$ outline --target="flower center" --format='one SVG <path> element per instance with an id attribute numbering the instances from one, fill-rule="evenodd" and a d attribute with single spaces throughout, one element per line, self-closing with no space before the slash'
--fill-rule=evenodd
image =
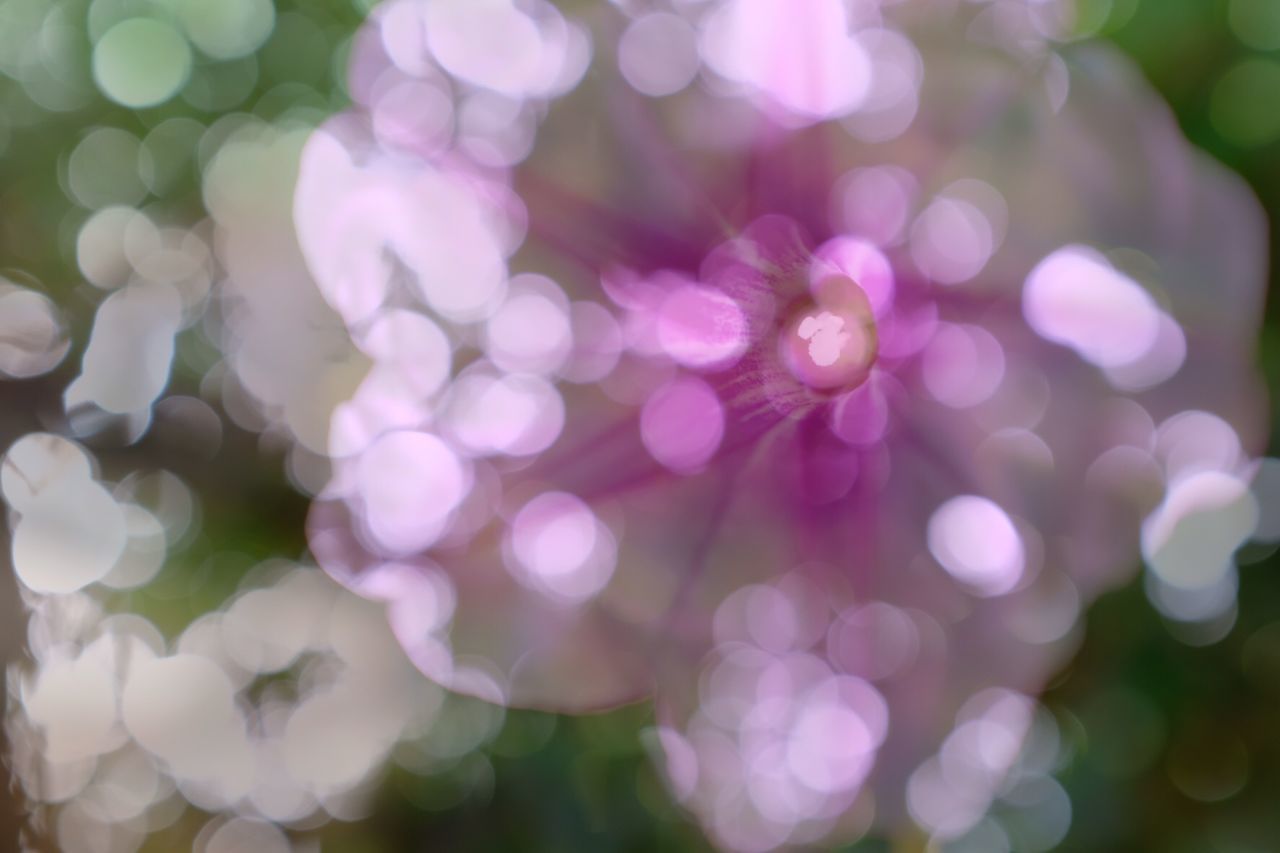
<path id="1" fill-rule="evenodd" d="M 832 275 L 818 282 L 807 295 L 793 305 L 784 323 L 779 340 L 780 358 L 795 378 L 811 389 L 822 391 L 844 390 L 861 384 L 866 378 L 877 357 L 878 341 L 873 312 L 865 293 L 851 278 L 841 275 Z"/>

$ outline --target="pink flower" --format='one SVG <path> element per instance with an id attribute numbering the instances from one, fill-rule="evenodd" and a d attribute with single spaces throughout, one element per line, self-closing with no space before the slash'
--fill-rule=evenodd
<path id="1" fill-rule="evenodd" d="M 1101 590 L 1130 578 L 1146 517 L 1199 471 L 1240 479 L 1266 428 L 1253 362 L 1264 240 L 1259 210 L 1238 181 L 1188 149 L 1168 115 L 1125 64 L 1096 48 L 1055 49 L 1050 4 L 735 0 L 592 8 L 573 20 L 540 0 L 393 0 L 379 7 L 356 43 L 350 78 L 356 105 L 311 137 L 295 204 L 300 237 L 318 284 L 370 361 L 368 377 L 332 423 L 333 479 L 311 516 L 311 547 L 328 572 L 388 606 L 395 632 L 421 671 L 449 687 L 508 704 L 584 712 L 654 695 L 671 786 L 723 847 L 760 850 L 913 821 L 940 839 L 962 833 L 984 813 L 1030 725 L 1034 697 L 1076 646 L 1080 609 Z M 1150 558 L 1184 515 L 1214 498 L 1194 489 L 1148 526 L 1142 545 Z"/>

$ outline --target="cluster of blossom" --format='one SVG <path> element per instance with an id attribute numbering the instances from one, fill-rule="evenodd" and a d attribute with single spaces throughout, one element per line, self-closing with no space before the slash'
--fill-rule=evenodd
<path id="1" fill-rule="evenodd" d="M 186 118 L 161 121 L 143 140 L 115 127 L 95 127 L 74 146 L 68 165 L 67 200 L 83 208 L 72 257 L 85 283 L 60 307 L 38 282 L 13 271 L 0 282 L 0 378 L 62 390 L 61 409 L 6 413 L 5 425 L 43 423 L 49 431 L 25 432 L 2 450 L 0 490 L 10 524 L 11 562 L 26 609 L 25 658 L 11 666 L 7 731 L 17 779 L 33 811 L 32 828 L 43 843 L 68 851 L 135 851 L 157 833 L 211 853 L 308 849 L 308 837 L 329 820 L 363 818 L 392 755 L 421 773 L 444 772 L 498 733 L 503 711 L 452 696 L 414 674 L 377 606 L 349 593 L 313 568 L 275 560 L 250 568 L 238 593 L 176 632 L 164 630 L 211 573 L 246 571 L 232 552 L 216 550 L 201 567 L 189 563 L 209 547 L 200 525 L 210 460 L 227 451 L 225 418 L 262 435 L 263 451 L 288 442 L 288 475 L 303 492 L 323 484 L 322 449 L 333 402 L 347 395 L 363 368 L 333 315 L 314 291 L 296 246 L 290 214 L 292 176 L 307 124 L 289 115 L 272 125 L 241 114 L 208 127 Z M 158 161 L 189 145 L 181 164 L 201 166 L 208 220 L 173 225 L 162 206 L 142 203 L 162 190 Z M 74 368 L 56 371 L 73 348 L 67 326 L 79 329 L 78 302 L 94 307 Z M 172 377 L 180 372 L 200 380 L 198 397 L 174 390 Z"/>
<path id="2" fill-rule="evenodd" d="M 331 819 L 363 818 L 394 747 L 416 772 L 443 772 L 498 733 L 502 711 L 450 696 L 413 673 L 377 606 L 349 593 L 312 568 L 275 560 L 253 568 L 237 594 L 220 609 L 200 615 L 170 641 L 147 616 L 105 604 L 111 591 L 151 588 L 163 598 L 188 594 L 199 573 L 174 590 L 151 586 L 171 550 L 182 550 L 199 528 L 199 500 L 177 476 L 162 470 L 111 483 L 99 480 L 85 447 L 49 433 L 31 433 L 18 440 L 4 456 L 0 488 L 14 520 L 12 559 L 28 610 L 26 662 L 10 672 L 16 700 L 6 721 L 15 775 L 31 804 L 44 807 L 36 824 L 49 842 L 66 851 L 131 851 L 199 810 L 212 816 L 196 836 L 194 849 L 216 853 L 305 850 L 307 833 Z M 206 573 L 231 569 L 211 557 Z M 281 828 L 303 831 L 291 839 Z"/>
<path id="3" fill-rule="evenodd" d="M 1252 353 L 1265 254 L 1261 214 L 1240 182 L 1191 151 L 1159 103 L 1120 59 L 1091 45 L 1058 50 L 1070 10 L 1060 3 L 713 0 L 562 10 L 540 0 L 393 0 L 378 7 L 354 43 L 349 82 L 355 106 L 314 133 L 303 152 L 295 209 L 301 245 L 320 289 L 371 368 L 337 411 L 328 438 L 333 473 L 311 513 L 311 548 L 325 569 L 353 589 L 388 604 L 392 629 L 421 671 L 452 689 L 519 706 L 588 711 L 653 694 L 671 787 L 726 848 L 763 849 L 915 823 L 941 842 L 977 826 L 1017 755 L 1034 696 L 1079 642 L 1079 610 L 1102 590 L 1128 580 L 1140 551 L 1150 560 L 1153 597 L 1172 618 L 1199 622 L 1227 611 L 1233 554 L 1259 524 L 1250 484 L 1266 425 Z"/>
<path id="4" fill-rule="evenodd" d="M 112 602 L 111 593 L 148 588 L 162 601 L 191 594 L 205 573 L 236 570 L 215 556 L 195 575 L 157 574 L 200 533 L 200 496 L 168 470 L 140 471 L 115 484 L 100 478 L 97 461 L 84 445 L 50 433 L 29 433 L 8 448 L 0 468 L 0 491 L 12 521 L 12 562 L 27 609 L 26 661 L 9 672 L 15 700 L 5 721 L 17 778 L 31 804 L 44 807 L 35 823 L 48 841 L 67 851 L 130 851 L 199 810 L 214 815 L 197 836 L 194 849 L 222 853 L 245 849 L 280 851 L 299 849 L 280 828 L 313 830 L 329 819 L 361 818 L 395 746 L 413 745 L 401 758 L 419 772 L 441 772 L 495 735 L 502 722 L 501 710 L 450 697 L 413 673 L 377 606 L 351 594 L 314 569 L 276 560 L 251 569 L 238 594 L 218 609 L 199 616 L 171 640 L 146 616 Z M 26 334 L 12 337 L 16 343 L 34 342 L 49 314 L 35 314 Z M 5 369 L 31 364 L 36 351 L 29 347 Z"/>
<path id="5" fill-rule="evenodd" d="M 18 776 L 30 801 L 55 809 L 45 830 L 63 851 L 135 851 L 151 836 L 189 817 L 191 805 L 213 816 L 202 836 L 251 832 L 254 850 L 293 850 L 280 828 L 315 828 L 331 817 L 348 820 L 364 816 L 372 789 L 393 747 L 404 740 L 420 740 L 437 721 L 445 699 L 438 687 L 412 677 L 377 608 L 343 591 L 314 570 L 279 564 L 260 567 L 256 584 L 220 610 L 199 617 L 171 643 L 143 615 L 105 610 L 90 592 L 30 598 L 31 666 L 19 681 L 20 710 L 8 721 Z M 435 751 L 439 768 L 457 751 L 473 749 L 477 741 L 463 738 Z M 224 852 L 247 848 L 205 837 L 195 849 Z M 488 737 L 499 718 L 490 718 L 479 738 Z"/>

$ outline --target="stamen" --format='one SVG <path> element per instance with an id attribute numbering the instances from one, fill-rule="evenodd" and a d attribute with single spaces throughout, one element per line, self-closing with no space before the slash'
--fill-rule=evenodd
<path id="1" fill-rule="evenodd" d="M 805 297 L 792 310 L 779 339 L 779 349 L 782 360 L 794 377 L 812 389 L 824 391 L 845 390 L 858 386 L 865 381 L 877 357 L 878 341 L 874 317 L 867 296 L 854 281 L 846 276 L 836 275 L 821 280 L 813 287 L 811 295 Z"/>

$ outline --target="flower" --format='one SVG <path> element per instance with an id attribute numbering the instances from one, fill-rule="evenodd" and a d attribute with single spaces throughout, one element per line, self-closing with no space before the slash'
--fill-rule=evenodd
<path id="1" fill-rule="evenodd" d="M 541 1 L 393 0 L 378 7 L 352 50 L 352 108 L 316 131 L 305 148 L 295 206 L 300 241 L 319 286 L 371 367 L 331 425 L 332 480 L 312 509 L 311 547 L 322 566 L 355 591 L 386 602 L 394 631 L 420 670 L 448 687 L 507 704 L 583 712 L 654 695 L 660 723 L 656 733 L 672 789 L 725 848 L 766 849 L 914 822 L 937 839 L 962 835 L 984 815 L 1034 721 L 1034 697 L 1078 642 L 1081 607 L 1196 520 L 1221 533 L 1205 551 L 1225 562 L 1251 527 L 1237 500 L 1266 427 L 1253 360 L 1264 248 L 1261 213 L 1240 182 L 1189 149 L 1168 114 L 1127 65 L 1094 45 L 1062 46 L 1060 4 L 708 0 L 562 10 Z M 1162 560 L 1155 570 L 1182 591 L 1203 588 L 1204 573 Z"/>

